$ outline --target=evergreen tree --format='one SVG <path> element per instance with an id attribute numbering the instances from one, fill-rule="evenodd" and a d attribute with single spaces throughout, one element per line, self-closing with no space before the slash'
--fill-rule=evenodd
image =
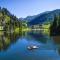
<path id="1" fill-rule="evenodd" d="M 58 25 L 57 29 L 58 31 L 57 32 L 59 36 L 60 34 L 60 15 L 59 13 Z"/>
<path id="2" fill-rule="evenodd" d="M 57 17 L 58 16 L 54 15 L 54 20 L 52 25 L 51 23 L 50 30 L 50 35 L 53 35 L 51 36 L 56 35 L 57 29 Z"/>

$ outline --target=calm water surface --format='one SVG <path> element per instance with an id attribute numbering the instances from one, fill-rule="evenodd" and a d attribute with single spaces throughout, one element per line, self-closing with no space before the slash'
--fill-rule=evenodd
<path id="1" fill-rule="evenodd" d="M 14 43 L 10 42 L 9 46 L 6 47 L 5 49 L 4 48 L 0 50 L 0 60 L 60 60 L 60 49 L 59 48 L 60 48 L 59 44 L 60 45 L 57 41 L 60 41 L 57 39 L 52 37 L 50 37 L 46 35 L 41 33 L 35 33 L 35 32 L 34 33 L 32 32 L 32 33 L 26 33 L 26 31 L 22 37 L 16 38 L 16 41 L 13 42 Z M 27 49 L 27 46 L 30 46 L 30 45 L 36 45 L 40 47 L 38 49 L 35 49 L 35 50 L 29 50 Z M 14 39 L 13 39 L 14 40 Z M 57 41 L 56 40 L 57 40 Z M 4 45 L 5 46 L 5 45 Z"/>

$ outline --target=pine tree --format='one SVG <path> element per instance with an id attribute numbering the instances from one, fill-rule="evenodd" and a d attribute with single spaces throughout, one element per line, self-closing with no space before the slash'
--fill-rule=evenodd
<path id="1" fill-rule="evenodd" d="M 59 36 L 60 34 L 60 15 L 59 13 L 58 25 L 57 29 L 58 31 L 57 32 Z"/>
<path id="2" fill-rule="evenodd" d="M 57 19 L 56 15 L 54 15 L 54 19 L 53 23 L 50 27 L 50 35 L 53 35 L 51 36 L 55 35 L 56 35 L 57 30 L 56 32 L 57 28 Z"/>

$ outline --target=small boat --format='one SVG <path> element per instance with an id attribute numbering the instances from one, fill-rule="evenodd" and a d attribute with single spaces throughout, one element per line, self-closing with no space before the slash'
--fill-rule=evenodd
<path id="1" fill-rule="evenodd" d="M 32 46 L 30 46 L 26 47 L 30 50 L 37 49 L 40 47 L 34 45 Z"/>

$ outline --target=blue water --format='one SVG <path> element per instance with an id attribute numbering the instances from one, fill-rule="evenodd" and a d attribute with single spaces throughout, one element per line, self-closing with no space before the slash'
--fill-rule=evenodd
<path id="1" fill-rule="evenodd" d="M 39 35 L 40 37 L 38 37 L 38 35 L 36 33 L 37 37 L 35 36 L 35 34 L 33 35 L 33 34 L 31 34 L 26 36 L 22 36 L 22 37 L 20 37 L 19 39 L 17 39 L 17 41 L 15 43 L 13 43 L 5 50 L 0 51 L 0 60 L 60 60 L 60 56 L 58 52 L 58 50 L 56 50 L 56 45 L 54 43 L 52 39 L 53 39 L 47 36 L 45 36 L 45 35 L 43 36 L 43 35 Z M 38 49 L 35 49 L 35 50 L 29 50 L 27 49 L 27 46 L 29 46 L 29 45 L 36 45 L 40 47 Z M 39 38 L 39 39 L 38 39 Z M 43 41 L 42 40 L 43 40 Z"/>

